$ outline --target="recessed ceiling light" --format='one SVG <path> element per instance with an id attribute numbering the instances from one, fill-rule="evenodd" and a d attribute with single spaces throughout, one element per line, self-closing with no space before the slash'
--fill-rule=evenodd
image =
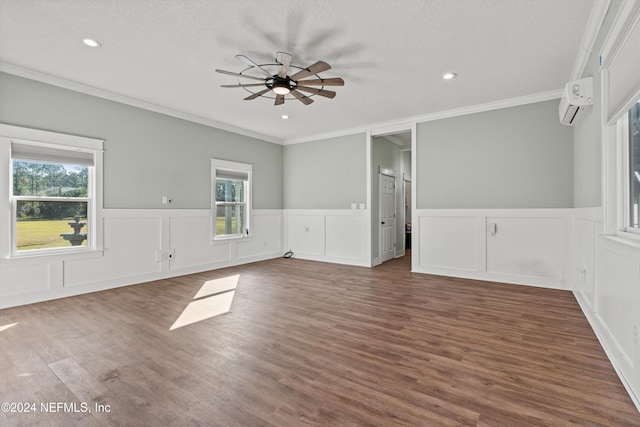
<path id="1" fill-rule="evenodd" d="M 441 77 L 445 80 L 450 80 L 456 77 L 458 75 L 455 73 L 450 72 L 446 73 Z"/>
<path id="2" fill-rule="evenodd" d="M 101 45 L 102 44 L 98 41 L 94 39 L 88 38 L 83 38 L 82 41 L 86 46 L 93 47 L 100 47 Z"/>
<path id="3" fill-rule="evenodd" d="M 282 115 L 281 118 L 287 120 L 285 119 L 289 119 L 289 116 L 287 115 Z"/>

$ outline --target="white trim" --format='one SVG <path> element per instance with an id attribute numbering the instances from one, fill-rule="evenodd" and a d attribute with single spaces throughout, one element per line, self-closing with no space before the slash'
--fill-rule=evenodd
<path id="1" fill-rule="evenodd" d="M 571 239 L 570 238 L 571 226 L 570 222 L 573 215 L 574 208 L 533 208 L 511 209 L 418 209 L 414 208 L 412 219 L 412 272 L 448 276 L 557 289 L 569 290 L 570 282 Z M 559 276 L 531 273 L 520 273 L 512 271 L 502 271 L 488 270 L 487 233 L 487 222 L 489 218 L 517 219 L 521 220 L 536 219 L 557 220 L 562 221 L 563 236 L 559 238 L 562 242 L 562 256 L 559 267 Z M 474 221 L 475 237 L 468 232 L 467 246 L 475 240 L 475 247 L 466 246 L 472 259 L 468 259 L 466 265 L 433 264 L 422 260 L 421 252 L 426 249 L 422 246 L 428 243 L 424 240 L 421 230 L 421 220 L 426 218 L 465 219 Z M 449 251 L 454 250 L 450 246 Z"/>
<path id="2" fill-rule="evenodd" d="M 302 209 L 283 209 L 282 212 L 287 215 L 304 216 L 316 216 L 320 215 L 325 216 L 355 216 L 357 217 L 362 216 L 367 213 L 368 209 Z"/>
<path id="3" fill-rule="evenodd" d="M 400 122 L 386 126 L 379 126 L 371 128 L 371 136 L 384 136 L 402 133 L 411 132 L 411 124 L 404 122 Z"/>
<path id="4" fill-rule="evenodd" d="M 615 17 L 608 34 L 602 46 L 600 54 L 601 56 L 601 67 L 606 68 L 611 65 L 617 55 L 625 42 L 621 39 L 622 36 L 627 37 L 629 34 L 627 30 L 633 21 L 635 15 L 640 9 L 640 3 L 636 0 L 624 0 Z"/>
<path id="5" fill-rule="evenodd" d="M 0 230 L 9 227 L 7 235 L 12 237 L 7 241 L 0 242 L 0 257 L 12 258 L 33 257 L 51 257 L 61 253 L 83 253 L 100 252 L 103 247 L 103 230 L 101 221 L 103 205 L 103 140 L 99 139 L 4 124 L 0 124 L 0 142 L 7 145 L 5 148 L 0 149 L 0 158 L 9 166 L 7 173 L 11 173 L 11 142 L 17 140 L 21 143 L 26 143 L 34 145 L 53 146 L 68 150 L 79 150 L 93 153 L 94 165 L 89 167 L 90 173 L 88 205 L 88 219 L 94 224 L 89 227 L 87 245 L 81 248 L 45 249 L 41 251 L 32 251 L 18 252 L 15 247 L 15 204 L 11 201 L 15 200 L 10 187 L 11 176 L 0 177 L 0 182 L 6 178 L 8 184 L 6 189 L 7 208 L 0 210 Z M 1 196 L 4 191 L 0 191 Z"/>
<path id="6" fill-rule="evenodd" d="M 283 226 L 284 248 L 292 250 L 294 258 L 325 262 L 371 267 L 371 209 L 283 209 Z M 345 251 L 335 252 L 336 243 L 344 242 L 344 234 L 351 234 L 349 242 L 354 244 Z"/>
<path id="7" fill-rule="evenodd" d="M 417 197 L 417 185 L 412 184 L 411 187 L 411 272 L 415 271 L 415 268 L 419 266 L 420 252 L 420 245 L 415 243 L 418 239 L 415 237 L 418 236 L 420 231 L 418 221 Z M 417 183 L 417 159 L 418 155 L 417 150 L 417 124 L 413 122 L 411 129 L 411 148 L 412 152 L 411 159 L 411 179 L 412 183 Z"/>
<path id="8" fill-rule="evenodd" d="M 588 300 L 583 297 L 582 293 L 573 291 L 574 296 L 590 325 L 613 368 L 635 406 L 638 411 L 640 411 L 640 402 L 634 392 L 633 388 L 622 372 L 622 368 L 619 365 L 621 359 L 626 360 L 624 356 L 618 357 L 619 352 L 615 351 L 616 345 L 614 340 L 609 330 L 599 317 L 596 312 L 590 309 Z"/>
<path id="9" fill-rule="evenodd" d="M 373 232 L 372 228 L 373 220 L 373 209 L 370 207 L 373 199 L 372 194 L 372 150 L 373 136 L 369 130 L 366 134 L 366 202 L 365 209 L 366 213 L 365 218 L 365 226 L 368 231 L 365 235 L 365 243 L 366 247 L 365 260 L 365 266 L 372 266 L 376 265 L 373 257 L 372 250 Z"/>
<path id="10" fill-rule="evenodd" d="M 573 68 L 570 79 L 570 81 L 576 80 L 582 78 L 587 61 L 593 50 L 594 44 L 612 0 L 596 0 L 593 6 L 587 22 L 586 28 L 583 37 Z"/>
<path id="11" fill-rule="evenodd" d="M 369 132 L 374 129 L 373 135 L 378 135 L 382 132 L 391 132 L 409 129 L 417 122 L 430 121 L 505 108 L 556 99 L 562 97 L 562 89 L 469 106 L 380 123 L 374 123 L 354 128 L 344 129 L 339 131 L 281 140 L 277 138 L 180 111 L 150 103 L 127 96 L 71 81 L 66 79 L 15 65 L 0 60 L 0 72 L 3 72 L 56 86 L 158 113 L 223 130 L 272 143 L 286 145 L 308 142 L 342 136 Z"/>
<path id="12" fill-rule="evenodd" d="M 283 145 L 288 145 L 315 141 L 318 140 L 350 135 L 366 132 L 371 132 L 371 129 L 376 129 L 375 135 L 391 132 L 395 130 L 404 130 L 412 128 L 415 123 L 431 121 L 506 108 L 535 103 L 561 98 L 562 94 L 562 89 L 545 92 L 497 101 L 480 104 L 416 116 L 398 120 L 361 126 L 359 127 L 321 134 L 287 139 L 283 141 Z"/>
<path id="13" fill-rule="evenodd" d="M 432 217 L 477 217 L 479 216 L 517 218 L 561 218 L 570 217 L 576 208 L 491 208 L 483 209 L 479 208 L 461 209 L 444 209 L 425 208 L 421 209 L 416 209 L 418 215 L 426 215 Z"/>
<path id="14" fill-rule="evenodd" d="M 58 254 L 45 257 L 31 257 L 0 259 L 0 275 L 6 267 L 5 273 L 11 275 L 13 269 L 43 269 L 49 272 L 49 285 L 40 289 L 25 289 L 19 293 L 3 294 L 0 286 L 0 309 L 124 286 L 188 274 L 282 257 L 282 247 L 281 232 L 276 239 L 268 241 L 269 245 L 256 245 L 255 241 L 243 241 L 227 242 L 230 257 L 204 258 L 192 263 L 184 262 L 184 253 L 177 253 L 182 261 L 178 268 L 168 256 L 175 247 L 170 235 L 170 223 L 172 219 L 211 218 L 211 209 L 105 209 L 103 220 L 146 220 L 154 222 L 159 228 L 160 238 L 155 261 L 157 268 L 153 271 L 139 270 L 107 278 L 95 275 L 89 280 L 76 283 L 68 283 L 64 271 L 65 264 L 83 260 L 98 266 L 103 263 L 119 266 L 118 251 L 123 248 L 106 248 L 100 251 L 69 254 Z M 272 218 L 282 225 L 282 209 L 255 209 L 252 214 L 256 217 Z M 141 260 L 148 262 L 153 253 L 140 254 Z M 259 235 L 264 236 L 266 229 L 256 230 Z M 187 238 L 201 238 L 195 235 Z"/>
<path id="15" fill-rule="evenodd" d="M 55 132 L 47 131 L 5 124 L 0 123 L 0 135 L 12 139 L 18 139 L 20 143 L 27 143 L 35 145 L 42 145 L 40 143 L 60 145 L 68 149 L 72 147 L 86 150 L 103 151 L 103 142 L 105 140 Z"/>
<path id="16" fill-rule="evenodd" d="M 272 143 L 281 144 L 281 140 L 261 133 L 255 132 L 206 118 L 144 101 L 128 96 L 87 85 L 71 81 L 67 79 L 26 68 L 6 62 L 0 60 L 0 72 L 3 72 L 60 87 L 93 96 L 117 102 L 150 111 L 162 114 L 227 131 Z"/>
<path id="17" fill-rule="evenodd" d="M 211 159 L 211 215 L 212 219 L 211 236 L 211 241 L 213 245 L 219 242 L 227 242 L 231 240 L 243 240 L 252 238 L 252 223 L 251 219 L 253 204 L 252 196 L 253 192 L 253 183 L 252 178 L 253 168 L 252 164 L 238 162 L 219 159 Z M 246 200 L 243 205 L 245 209 L 245 217 L 244 230 L 241 235 L 236 234 L 230 235 L 223 235 L 217 236 L 215 232 L 216 228 L 215 224 L 217 216 L 216 208 L 218 203 L 215 198 L 217 173 L 218 169 L 236 172 L 242 172 L 247 174 L 247 179 L 245 183 Z"/>

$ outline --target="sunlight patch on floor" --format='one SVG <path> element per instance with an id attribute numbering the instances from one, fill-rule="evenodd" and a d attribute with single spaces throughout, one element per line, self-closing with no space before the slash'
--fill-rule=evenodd
<path id="1" fill-rule="evenodd" d="M 14 324 L 9 324 L 2 326 L 0 326 L 0 332 L 1 332 L 10 328 L 17 325 L 19 323 L 12 323 Z"/>
<path id="2" fill-rule="evenodd" d="M 218 279 L 210 280 L 204 283 L 194 298 L 194 299 L 198 299 L 207 296 L 212 295 L 231 290 L 235 289 L 239 280 L 240 275 L 234 275 Z"/>
<path id="3" fill-rule="evenodd" d="M 229 312 L 235 293 L 235 289 L 239 280 L 239 274 L 205 282 L 195 296 L 194 301 L 190 302 L 174 323 L 169 330 L 173 330 L 185 326 Z"/>

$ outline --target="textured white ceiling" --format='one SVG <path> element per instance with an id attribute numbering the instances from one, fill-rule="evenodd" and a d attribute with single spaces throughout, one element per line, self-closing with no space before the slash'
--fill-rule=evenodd
<path id="1" fill-rule="evenodd" d="M 457 108 L 557 90 L 570 78 L 594 0 L 169 0 L 0 0 L 0 60 L 3 64 L 40 72 L 190 115 L 244 129 L 280 141 L 330 133 Z M 233 57 L 243 53 L 259 63 L 271 63 L 279 49 L 294 54 L 294 65 L 305 66 L 322 59 L 334 68 L 321 76 L 344 78 L 346 85 L 336 88 L 336 99 L 316 98 L 308 107 L 294 99 L 276 107 L 271 99 L 244 100 L 246 90 L 221 88 L 220 84 L 237 84 L 237 78 L 213 72 L 217 68 L 238 72 L 247 67 Z M 94 37 L 104 45 L 97 50 L 81 45 L 82 36 Z M 449 82 L 440 79 L 444 71 L 455 71 L 460 77 Z M 291 117 L 286 122 L 280 118 L 283 113 Z"/>

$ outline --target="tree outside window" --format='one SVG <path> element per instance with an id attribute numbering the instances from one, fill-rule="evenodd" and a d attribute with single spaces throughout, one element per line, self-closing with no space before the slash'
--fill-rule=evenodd
<path id="1" fill-rule="evenodd" d="M 64 234 L 75 233 L 69 222 L 77 222 L 87 225 L 89 198 L 89 166 L 69 164 L 22 160 L 12 160 L 12 189 L 15 220 L 15 251 L 68 247 L 72 246 L 69 239 L 65 239 Z M 87 245 L 86 236 L 87 226 L 83 231 L 85 237 L 79 245 Z"/>

